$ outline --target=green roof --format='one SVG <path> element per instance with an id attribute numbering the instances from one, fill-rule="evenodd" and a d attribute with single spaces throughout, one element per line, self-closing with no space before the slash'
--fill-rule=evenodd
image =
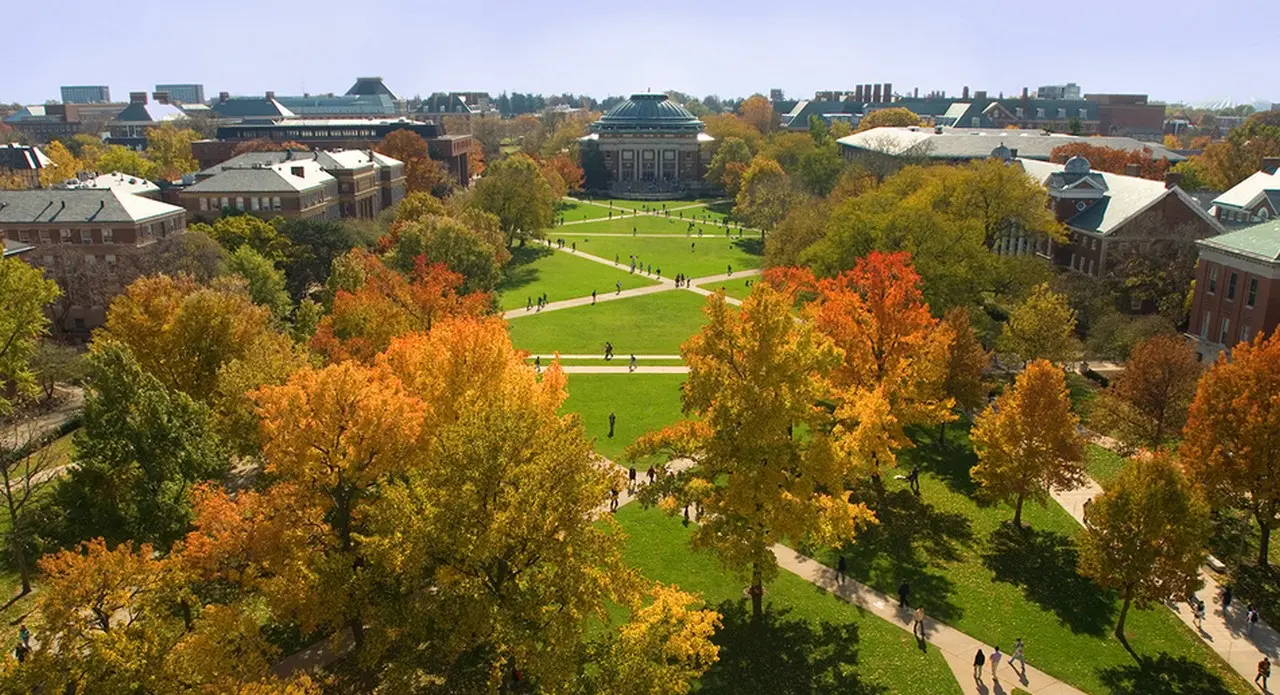
<path id="1" fill-rule="evenodd" d="M 1197 242 L 1204 247 L 1218 249 L 1269 262 L 1280 262 L 1280 220 L 1274 220 L 1203 240 Z"/>
<path id="2" fill-rule="evenodd" d="M 632 96 L 611 109 L 595 123 L 590 126 L 591 132 L 685 132 L 700 133 L 704 124 L 681 105 L 672 101 L 664 94 L 640 93 Z"/>

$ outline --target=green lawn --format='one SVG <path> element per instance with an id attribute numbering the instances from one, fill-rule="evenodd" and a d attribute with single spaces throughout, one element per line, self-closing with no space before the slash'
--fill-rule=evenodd
<path id="1" fill-rule="evenodd" d="M 730 266 L 734 269 L 758 268 L 762 261 L 760 239 L 750 239 L 727 241 L 721 236 L 701 239 L 640 237 L 593 237 L 589 235 L 579 235 L 575 232 L 574 236 L 564 236 L 566 243 L 577 242 L 579 250 L 610 260 L 617 259 L 620 264 L 629 269 L 629 257 L 634 254 L 642 265 L 652 266 L 655 272 L 661 268 L 663 277 L 673 277 L 677 274 L 684 274 L 694 278 L 724 274 Z"/>
<path id="2" fill-rule="evenodd" d="M 609 208 L 589 203 L 563 199 L 556 206 L 555 213 L 558 217 L 562 215 L 566 222 L 579 221 L 577 220 L 607 218 L 609 214 Z"/>
<path id="3" fill-rule="evenodd" d="M 683 219 L 678 216 L 682 213 L 672 213 L 670 217 L 647 215 L 616 217 L 612 219 L 601 219 L 551 230 L 547 234 L 553 238 L 565 233 L 578 234 L 669 234 L 683 237 L 687 235 L 696 239 L 700 229 L 703 233 L 703 238 L 716 237 L 724 238 L 724 228 L 718 226 L 718 220 L 724 216 L 705 213 L 706 207 L 681 211 L 684 215 Z M 759 237 L 758 233 L 751 232 L 743 235 Z M 709 215 L 714 221 L 701 219 Z M 690 231 L 689 222 L 694 222 L 694 227 Z M 732 235 L 738 235 L 736 229 Z"/>
<path id="4" fill-rule="evenodd" d="M 1073 409 L 1083 422 L 1087 424 L 1093 401 L 1096 399 L 1100 386 L 1088 378 L 1073 371 L 1067 371 L 1066 380 Z"/>
<path id="5" fill-rule="evenodd" d="M 517 248 L 506 270 L 506 277 L 498 289 L 500 308 L 504 310 L 526 307 L 529 298 L 536 298 L 546 291 L 550 302 L 587 296 L 594 290 L 604 293 L 616 292 L 616 283 L 620 281 L 624 290 L 656 284 L 656 281 L 639 274 L 633 274 L 542 246 Z"/>
<path id="6" fill-rule="evenodd" d="M 579 414 L 589 436 L 594 437 L 596 452 L 621 463 L 622 451 L 641 435 L 660 429 L 681 419 L 681 386 L 687 376 L 680 374 L 569 374 L 568 379 L 568 398 L 561 410 Z M 608 438 L 608 416 L 611 411 L 616 416 L 614 438 Z M 635 462 L 639 468 L 661 462 L 656 459 Z"/>
<path id="7" fill-rule="evenodd" d="M 1157 691 L 1143 689 L 1143 678 L 1182 684 L 1159 692 L 1178 693 L 1245 693 L 1249 687 L 1166 609 L 1131 610 L 1125 630 L 1136 653 L 1152 658 L 1139 666 L 1112 633 L 1119 601 L 1076 572 L 1077 556 L 1073 538 L 1081 529 L 1059 505 L 1026 505 L 1022 519 L 1030 528 L 1021 534 L 1006 524 L 1013 512 L 1007 505 L 981 506 L 973 500 L 974 486 L 968 472 L 974 462 L 964 429 L 951 426 L 947 451 L 939 450 L 931 434 L 917 437 L 918 447 L 903 453 L 900 467 L 920 464 L 922 495 L 917 497 L 889 475 L 884 503 L 878 503 L 870 488 L 858 493 L 876 509 L 881 523 L 865 531 L 845 552 L 851 575 L 891 595 L 900 581 L 907 580 L 914 596 L 932 616 L 992 645 L 1008 646 L 1016 637 L 1023 637 L 1030 664 L 1088 693 Z M 836 553 L 814 550 L 822 560 L 834 565 Z M 1133 680 L 1132 690 L 1122 686 Z"/>
<path id="8" fill-rule="evenodd" d="M 706 284 L 698 285 L 701 288 L 713 291 L 724 289 L 727 296 L 739 299 L 740 300 L 745 299 L 752 289 L 746 286 L 748 282 L 754 283 L 760 281 L 760 276 L 753 276 L 751 277 L 729 279 L 724 281 Z"/>
<path id="9" fill-rule="evenodd" d="M 626 360 L 630 354 L 670 355 L 679 353 L 679 346 L 703 324 L 705 317 L 701 310 L 706 299 L 700 295 L 680 290 L 662 292 L 516 318 L 510 321 L 511 336 L 516 347 L 534 354 L 603 354 L 605 341 L 612 341 L 617 356 Z"/>
<path id="10" fill-rule="evenodd" d="M 628 536 L 624 551 L 625 560 L 651 580 L 679 585 L 682 589 L 700 594 L 705 602 L 722 614 L 723 624 L 714 639 L 721 648 L 719 661 L 704 675 L 694 692 L 712 695 L 750 693 L 789 695 L 837 693 L 859 695 L 947 695 L 962 692 L 937 649 L 920 650 L 909 633 L 834 597 L 785 571 L 766 587 L 764 619 L 752 622 L 749 602 L 743 595 L 744 582 L 722 569 L 711 555 L 692 551 L 689 546 L 690 529 L 655 509 L 645 510 L 634 503 L 619 510 L 616 518 Z"/>
<path id="11" fill-rule="evenodd" d="M 580 359 L 567 359 L 561 356 L 561 365 L 566 367 L 573 366 L 603 366 L 626 367 L 629 362 L 629 356 L 621 356 L 611 361 L 600 357 Z M 683 359 L 648 359 L 637 355 L 637 366 L 684 366 Z M 543 358 L 540 365 L 546 368 L 551 362 L 551 358 Z M 534 357 L 527 357 L 525 361 L 530 364 L 534 363 Z"/>
<path id="12" fill-rule="evenodd" d="M 1085 466 L 1089 476 L 1105 488 L 1119 473 L 1124 464 L 1125 460 L 1122 456 L 1095 444 L 1087 444 L 1085 452 Z"/>

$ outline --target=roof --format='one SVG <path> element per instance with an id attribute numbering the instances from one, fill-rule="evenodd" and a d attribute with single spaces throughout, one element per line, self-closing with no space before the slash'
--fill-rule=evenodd
<path id="1" fill-rule="evenodd" d="M 3 258 L 7 258 L 31 251 L 34 247 L 30 245 L 22 244 L 11 240 L 7 240 L 0 236 L 0 250 Z"/>
<path id="2" fill-rule="evenodd" d="M 294 113 L 274 98 L 258 97 L 230 97 L 216 103 L 212 106 L 212 110 L 219 118 L 291 118 L 296 117 Z"/>
<path id="3" fill-rule="evenodd" d="M 0 191 L 0 224 L 45 223 L 104 223 L 108 222 L 135 223 L 174 213 L 183 212 L 183 208 L 113 189 L 47 189 L 24 191 Z"/>
<path id="4" fill-rule="evenodd" d="M 1225 234 L 1201 240 L 1197 243 L 1202 247 L 1225 251 L 1268 262 L 1280 262 L 1280 220 L 1274 220 L 1256 225 Z"/>
<path id="5" fill-rule="evenodd" d="M 276 151 L 243 153 L 226 161 L 198 172 L 195 177 L 199 180 L 210 178 L 228 169 L 240 169 L 291 162 L 316 161 L 324 171 L 360 169 L 372 165 L 374 169 L 403 164 L 399 160 L 367 150 L 350 149 L 346 150 L 314 151 Z"/>
<path id="6" fill-rule="evenodd" d="M 613 107 L 596 122 L 590 125 L 590 129 L 595 132 L 668 131 L 694 133 L 701 132 L 703 123 L 681 105 L 670 100 L 665 94 L 656 93 L 638 93 Z"/>
<path id="7" fill-rule="evenodd" d="M 1101 171 L 1069 171 L 1066 165 L 1020 158 L 1018 161 L 1030 177 L 1053 191 L 1088 185 L 1101 190 L 1100 196 L 1082 212 L 1064 221 L 1066 225 L 1075 229 L 1102 235 L 1110 234 L 1137 215 L 1170 195 L 1176 196 L 1216 228 L 1221 227 L 1207 215 L 1194 199 L 1177 187 L 1167 188 L 1164 182 Z"/>
<path id="8" fill-rule="evenodd" d="M 808 129 L 809 117 L 831 114 L 856 114 L 863 111 L 863 104 L 851 101 L 831 101 L 803 100 L 796 103 L 789 113 L 785 114 L 782 118 L 789 129 L 801 130 Z"/>
<path id="9" fill-rule="evenodd" d="M 349 94 L 340 96 L 328 95 L 280 96 L 275 98 L 285 109 L 298 116 L 319 115 L 391 116 L 397 114 L 397 106 L 392 95 L 382 94 L 356 95 Z"/>
<path id="10" fill-rule="evenodd" d="M 160 122 L 173 120 L 185 117 L 185 113 L 178 107 L 171 104 L 134 102 L 130 104 L 112 120 L 116 122 Z"/>
<path id="11" fill-rule="evenodd" d="M 1256 172 L 1213 200 L 1213 205 L 1225 205 L 1237 208 L 1245 208 L 1254 202 L 1259 196 L 1269 191 L 1280 191 L 1280 170 L 1273 174 L 1263 171 Z"/>
<path id="12" fill-rule="evenodd" d="M 68 183 L 67 188 L 80 190 L 89 189 L 113 189 L 125 193 L 136 195 L 144 195 L 159 192 L 159 187 L 147 179 L 117 172 L 112 172 L 83 180 L 73 179 L 74 184 Z"/>
<path id="13" fill-rule="evenodd" d="M 38 147 L 15 144 L 0 145 L 0 168 L 12 170 L 36 170 L 51 166 L 56 166 Z"/>
<path id="14" fill-rule="evenodd" d="M 895 155 L 912 154 L 914 149 L 922 156 L 933 159 L 959 160 L 987 158 L 993 149 L 1002 144 L 1018 151 L 1018 157 L 1048 161 L 1053 148 L 1078 142 L 1095 146 L 1122 149 L 1128 151 L 1150 150 L 1154 159 L 1166 158 L 1173 162 L 1183 161 L 1185 157 L 1156 144 L 1125 137 L 1090 137 L 1061 134 L 1047 134 L 1037 129 L 985 129 L 944 127 L 937 129 L 925 126 L 875 128 L 847 136 L 837 141 L 846 147 Z"/>
<path id="15" fill-rule="evenodd" d="M 393 100 L 396 99 L 396 95 L 385 85 L 381 77 L 358 77 L 353 85 L 346 93 L 347 96 L 354 96 L 383 95 L 389 97 Z"/>
<path id="16" fill-rule="evenodd" d="M 206 179 L 186 188 L 186 192 L 201 193 L 240 193 L 295 192 L 309 191 L 335 181 L 334 177 L 324 171 L 315 159 L 299 159 L 272 164 L 263 162 L 242 167 L 225 168 Z M 302 167 L 303 176 L 297 176 L 293 170 Z M 269 153 L 251 153 L 256 154 L 273 154 Z"/>

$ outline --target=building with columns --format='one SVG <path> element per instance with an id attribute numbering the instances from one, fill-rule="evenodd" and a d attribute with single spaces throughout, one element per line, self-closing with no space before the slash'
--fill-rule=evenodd
<path id="1" fill-rule="evenodd" d="M 589 189 L 643 199 L 670 199 L 700 192 L 708 187 L 703 178 L 710 158 L 706 148 L 714 139 L 703 131 L 703 124 L 681 105 L 670 100 L 665 94 L 639 93 L 620 103 L 590 126 L 590 133 L 582 141 L 583 164 Z"/>

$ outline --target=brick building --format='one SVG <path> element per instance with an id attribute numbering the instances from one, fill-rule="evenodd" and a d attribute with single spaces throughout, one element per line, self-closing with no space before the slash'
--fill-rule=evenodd
<path id="1" fill-rule="evenodd" d="M 105 128 L 107 123 L 113 119 L 129 105 L 121 103 L 108 104 L 55 104 L 26 106 L 5 117 L 3 122 L 36 143 L 44 143 L 56 138 L 69 138 L 78 133 L 98 134 Z"/>
<path id="2" fill-rule="evenodd" d="M 61 286 L 63 293 L 51 309 L 55 331 L 83 335 L 103 322 L 108 301 L 139 275 L 152 272 L 165 241 L 186 232 L 186 212 L 181 208 L 109 188 L 103 189 L 48 189 L 25 191 L 0 191 L 0 234 L 8 243 L 32 247 L 20 257 L 43 270 Z"/>
<path id="3" fill-rule="evenodd" d="M 1280 218 L 1280 157 L 1263 158 L 1263 164 L 1261 169 L 1213 200 L 1209 211 L 1227 228 L 1236 228 Z"/>
<path id="4" fill-rule="evenodd" d="M 1198 352 L 1207 359 L 1215 359 L 1219 352 L 1231 349 L 1236 343 L 1251 340 L 1259 333 L 1270 334 L 1280 325 L 1280 221 L 1272 221 L 1199 241 L 1199 253 L 1188 335 Z"/>
<path id="5" fill-rule="evenodd" d="M 398 203 L 405 196 L 405 175 L 403 162 L 369 150 L 332 150 L 330 151 L 300 152 L 287 151 L 246 153 L 197 173 L 194 178 L 198 183 L 213 178 L 227 170 L 302 161 L 313 161 L 337 181 L 340 215 L 345 218 L 373 219 L 382 210 Z M 203 211 L 188 209 L 194 215 Z"/>
<path id="6" fill-rule="evenodd" d="M 228 212 L 248 213 L 264 219 L 272 218 L 334 220 L 341 216 L 338 179 L 324 171 L 316 159 L 306 158 L 272 163 L 265 161 L 248 161 L 242 166 L 223 167 L 214 174 L 180 191 L 177 199 L 194 220 L 211 221 Z"/>
<path id="7" fill-rule="evenodd" d="M 1162 141 L 1164 132 L 1165 104 L 1150 103 L 1147 94 L 1086 94 L 1085 99 L 1097 105 L 1098 123 L 1098 133 L 1105 135 L 1128 136 L 1147 141 L 1158 142 Z"/>

